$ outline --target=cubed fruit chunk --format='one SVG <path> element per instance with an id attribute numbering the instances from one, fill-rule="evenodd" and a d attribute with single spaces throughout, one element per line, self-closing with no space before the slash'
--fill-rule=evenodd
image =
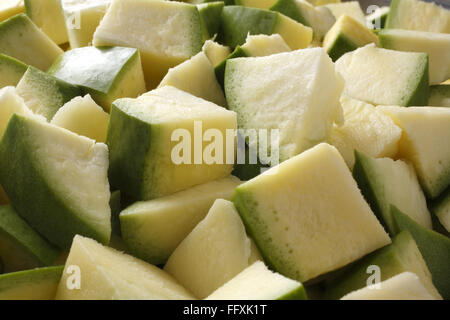
<path id="1" fill-rule="evenodd" d="M 331 10 L 332 14 L 338 19 L 344 14 L 350 16 L 361 24 L 366 26 L 366 21 L 364 12 L 363 12 L 359 1 L 345 1 L 347 2 L 325 4 L 324 6 Z"/>
<path id="2" fill-rule="evenodd" d="M 171 194 L 199 184 L 226 177 L 231 173 L 234 161 L 230 161 L 230 155 L 234 150 L 234 136 L 227 138 L 227 131 L 233 133 L 236 128 L 236 114 L 212 103 L 170 86 L 166 86 L 145 94 L 136 99 L 120 99 L 115 101 L 112 108 L 107 138 L 110 154 L 110 168 L 109 175 L 111 184 L 124 192 L 141 200 L 147 200 Z M 214 142 L 210 143 L 201 138 L 213 134 Z"/>
<path id="3" fill-rule="evenodd" d="M 403 272 L 377 284 L 379 285 L 372 285 L 345 295 L 341 300 L 436 300 L 437 298 L 432 295 L 423 284 L 417 275 L 411 272 Z"/>
<path id="4" fill-rule="evenodd" d="M 381 46 L 388 49 L 411 52 L 423 52 L 428 54 L 429 58 L 429 76 L 430 84 L 438 84 L 450 77 L 450 33 L 448 34 L 394 29 L 385 29 L 378 32 Z"/>
<path id="5" fill-rule="evenodd" d="M 208 58 L 210 62 L 214 68 L 216 67 L 226 59 L 231 52 L 230 48 L 226 46 L 224 46 L 218 43 L 211 40 L 207 40 L 204 44 L 202 48 L 202 50 Z"/>
<path id="6" fill-rule="evenodd" d="M 0 2 L 0 22 L 9 18 L 17 14 L 25 12 L 24 0 L 4 0 Z"/>
<path id="7" fill-rule="evenodd" d="M 128 0 L 129 1 L 114 0 L 94 34 L 94 46 L 114 45 L 125 46 L 138 48 L 141 54 L 143 68 L 148 89 L 155 88 L 170 68 L 175 66 L 196 54 L 201 50 L 206 31 L 202 25 L 201 19 L 197 6 L 179 2 L 168 1 Z"/>
<path id="8" fill-rule="evenodd" d="M 233 204 L 227 200 L 218 199 L 214 203 L 207 215 L 178 246 L 167 261 L 164 270 L 169 273 L 196 296 L 201 299 L 205 298 L 249 266 L 249 260 L 251 252 L 250 239 L 246 236 L 245 228 Z"/>
<path id="9" fill-rule="evenodd" d="M 71 48 L 77 48 L 87 46 L 92 44 L 94 32 L 105 14 L 112 0 L 61 0 L 68 34 L 68 38 Z"/>
<path id="10" fill-rule="evenodd" d="M 424 31 L 443 33 L 450 33 L 450 10 L 444 8 L 432 3 L 416 0 L 392 0 L 390 7 L 390 12 L 386 24 L 386 28 L 391 28 Z"/>
<path id="11" fill-rule="evenodd" d="M 62 274 L 64 266 L 56 266 L 54 267 L 47 267 L 0 275 L 0 300 L 54 300 L 58 284 Z"/>
<path id="12" fill-rule="evenodd" d="M 108 149 L 105 145 L 75 134 L 65 129 L 39 121 L 14 114 L 11 118 L 0 145 L 0 181 L 19 214 L 35 229 L 52 242 L 62 248 L 69 247 L 74 235 L 79 234 L 86 235 L 97 239 L 108 244 L 111 232 L 109 200 L 110 194 L 107 177 L 108 161 Z"/>
<path id="13" fill-rule="evenodd" d="M 26 223 L 15 211 L 9 204 L 5 206 L 0 206 L 0 256 L 3 262 L 3 270 L 5 273 L 10 272 L 34 268 L 35 267 L 51 265 L 57 258 L 59 254 L 58 250 L 49 243 Z"/>
<path id="14" fill-rule="evenodd" d="M 433 284 L 431 274 L 413 238 L 409 232 L 405 231 L 395 236 L 391 245 L 385 247 L 364 258 L 344 271 L 338 277 L 327 282 L 325 297 L 329 299 L 340 299 L 345 295 L 356 290 L 363 288 L 373 283 L 374 279 L 384 281 L 396 275 L 406 272 L 411 272 L 417 275 L 422 283 L 430 294 L 437 299 L 443 299 Z M 374 272 L 378 273 L 374 277 Z"/>
<path id="15" fill-rule="evenodd" d="M 268 35 L 277 33 L 281 35 L 290 48 L 294 50 L 305 48 L 311 43 L 313 34 L 312 29 L 284 15 L 277 12 L 240 6 L 226 6 L 222 12 L 222 30 L 221 39 L 223 43 L 233 48 L 244 43 L 248 35 L 264 34 Z"/>
<path id="16" fill-rule="evenodd" d="M 236 205 L 250 235 L 254 240 L 265 260 L 272 269 L 286 276 L 303 282 L 344 266 L 381 247 L 390 243 L 390 239 L 362 196 L 344 161 L 335 148 L 326 144 L 321 144 L 240 185 L 236 190 L 232 200 Z"/>
<path id="17" fill-rule="evenodd" d="M 25 4 L 26 12 L 33 22 L 57 44 L 63 44 L 69 41 L 61 2 L 63 0 L 25 0 Z"/>
<path id="18" fill-rule="evenodd" d="M 188 291 L 181 286 L 169 275 L 155 266 L 149 264 L 111 248 L 105 247 L 93 240 L 78 235 L 74 238 L 62 277 L 57 290 L 56 299 L 61 300 L 190 300 L 195 298 Z M 78 266 L 81 273 L 81 285 L 79 289 L 68 288 L 67 283 L 71 281 L 70 276 L 75 273 L 73 266 Z"/>
<path id="19" fill-rule="evenodd" d="M 83 94 L 80 88 L 30 66 L 18 84 L 16 88 L 17 93 L 24 99 L 25 103 L 34 113 L 42 116 L 50 121 L 52 118 L 61 107 L 75 97 Z"/>
<path id="20" fill-rule="evenodd" d="M 120 215 L 120 222 L 123 238 L 130 252 L 142 259 L 157 265 L 165 263 L 172 253 L 181 242 L 206 215 L 216 199 L 230 199 L 236 187 L 240 184 L 240 180 L 234 177 L 230 177 L 210 182 L 164 197 L 144 202 L 138 202 L 123 210 Z"/>
<path id="21" fill-rule="evenodd" d="M 263 262 L 259 261 L 246 268 L 242 272 L 219 288 L 206 298 L 206 300 L 302 300 L 306 299 L 306 293 L 301 283 L 295 281 L 273 272 L 268 269 Z"/>
<path id="22" fill-rule="evenodd" d="M 370 43 L 374 43 L 378 45 L 379 42 L 377 36 L 365 26 L 360 23 L 344 13 L 336 22 L 324 38 L 323 46 L 334 62 L 344 54 L 366 45 Z"/>
<path id="23" fill-rule="evenodd" d="M 140 55 L 138 49 L 119 47 L 100 47 L 98 48 L 90 46 L 71 50 L 66 52 L 57 59 L 48 71 L 51 75 L 68 82 L 81 87 L 99 104 L 108 112 L 114 100 L 125 97 L 134 98 L 146 91 L 144 77 L 142 69 Z"/>
<path id="24" fill-rule="evenodd" d="M 379 109 L 392 118 L 396 124 L 404 131 L 399 146 L 399 156 L 409 160 L 413 163 L 421 184 L 427 196 L 431 198 L 437 198 L 450 184 L 450 147 L 447 142 L 450 136 L 450 109 L 446 108 L 426 107 L 414 107 L 410 108 L 394 107 L 379 107 Z"/>
<path id="25" fill-rule="evenodd" d="M 450 107 L 450 84 L 443 84 L 441 85 L 431 86 L 430 89 L 430 93 L 428 103 L 429 106 L 448 107 Z"/>
<path id="26" fill-rule="evenodd" d="M 27 64 L 31 65 L 44 71 L 48 69 L 52 63 L 63 51 L 24 14 L 19 14 L 0 23 L 0 53 L 2 53 L 15 58 Z"/>
<path id="27" fill-rule="evenodd" d="M 345 54 L 336 61 L 336 69 L 345 78 L 345 93 L 354 98 L 376 105 L 421 106 L 428 104 L 429 86 L 428 61 L 428 55 L 424 53 L 401 52 L 397 51 L 378 48 L 371 44 L 351 52 Z"/>
<path id="28" fill-rule="evenodd" d="M 448 189 L 433 206 L 432 209 L 433 213 L 436 215 L 439 220 L 441 224 L 446 230 L 448 232 L 450 232 L 450 189 Z"/>
<path id="29" fill-rule="evenodd" d="M 279 130 L 279 150 L 281 162 L 326 139 L 335 120 L 340 119 L 342 111 L 339 101 L 343 85 L 341 77 L 336 73 L 333 63 L 324 50 L 320 48 L 315 48 L 271 55 L 266 57 L 230 59 L 227 63 L 225 78 L 225 90 L 229 108 L 237 112 L 239 129 L 254 129 Z M 256 150 L 258 141 L 250 141 L 248 145 Z M 278 146 L 273 146 L 268 143 L 274 150 Z"/>
<path id="30" fill-rule="evenodd" d="M 17 93 L 15 87 L 10 86 L 0 89 L 0 140 L 3 135 L 7 127 L 8 122 L 13 114 L 17 114 L 38 119 L 45 121 L 45 118 L 34 115 L 32 111 L 25 105 L 24 101 Z"/>
<path id="31" fill-rule="evenodd" d="M 376 159 L 362 153 L 356 152 L 356 162 L 353 170 L 353 174 L 363 194 L 380 220 L 387 228 L 391 234 L 396 234 L 397 232 L 391 212 L 391 205 L 395 205 L 406 214 L 423 226 L 430 229 L 432 228 L 431 216 L 428 210 L 426 200 L 419 183 L 416 174 L 412 165 L 401 160 L 395 161 L 389 158 Z"/>
<path id="32" fill-rule="evenodd" d="M 89 95 L 84 96 L 86 97 L 77 97 L 68 102 L 58 110 L 52 119 L 50 123 L 69 130 L 80 135 L 82 135 L 92 139 L 98 142 L 106 142 L 106 137 L 109 121 L 109 114 L 105 112 L 102 108 L 95 103 Z"/>
<path id="33" fill-rule="evenodd" d="M 16 86 L 20 80 L 27 69 L 27 65 L 14 58 L 8 56 L 0 53 L 0 88 L 7 86 Z"/>
<path id="34" fill-rule="evenodd" d="M 417 223 L 408 216 L 402 212 L 396 207 L 392 205 L 392 213 L 396 226 L 399 231 L 407 230 L 413 237 L 427 265 L 432 276 L 432 280 L 435 286 L 444 299 L 450 299 L 450 277 L 448 276 L 450 273 L 450 238 L 430 229 L 425 228 Z"/>
<path id="35" fill-rule="evenodd" d="M 344 124 L 334 126 L 327 141 L 338 149 L 349 167 L 352 169 L 355 161 L 355 149 L 373 157 L 395 157 L 398 151 L 398 144 L 401 137 L 402 131 L 398 126 L 396 126 L 392 119 L 372 105 L 349 97 L 343 94 L 340 99 L 344 114 Z"/>
<path id="36" fill-rule="evenodd" d="M 328 30 L 332 27 L 336 20 L 330 9 L 323 7 L 315 7 L 306 0 L 278 0 L 269 8 L 271 10 L 279 12 L 295 20 L 304 25 L 313 28 L 314 40 L 321 42 Z"/>
<path id="37" fill-rule="evenodd" d="M 228 60 L 240 57 L 259 57 L 268 56 L 273 54 L 292 51 L 290 48 L 279 34 L 267 35 L 260 34 L 262 35 L 248 35 L 244 44 L 236 47 L 234 51 L 223 60 L 215 69 L 216 77 L 222 87 L 224 85 L 224 81 L 226 66 Z"/>
<path id="38" fill-rule="evenodd" d="M 206 100 L 221 106 L 226 107 L 226 102 L 223 91 L 216 79 L 214 69 L 207 57 L 202 51 L 192 58 L 169 70 L 168 72 L 161 82 L 158 87 L 162 87 L 166 85 L 172 86 Z"/>

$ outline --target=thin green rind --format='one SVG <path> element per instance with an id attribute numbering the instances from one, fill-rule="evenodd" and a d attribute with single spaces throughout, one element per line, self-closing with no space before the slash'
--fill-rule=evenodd
<path id="1" fill-rule="evenodd" d="M 278 0 L 269 10 L 278 12 L 295 20 L 306 26 L 311 26 L 309 23 L 301 13 L 297 6 L 293 0 Z"/>
<path id="2" fill-rule="evenodd" d="M 48 184 L 38 163 L 39 159 L 33 159 L 33 145 L 29 140 L 23 137 L 30 137 L 28 121 L 36 121 L 14 114 L 11 118 L 0 144 L 0 181 L 12 202 L 16 210 L 30 225 L 54 244 L 63 249 L 67 249 L 71 246 L 73 237 L 78 234 L 95 239 L 104 244 L 108 244 L 110 236 L 97 231 L 78 217 L 76 212 L 66 204 L 57 191 Z"/>
<path id="3" fill-rule="evenodd" d="M 121 190 L 117 190 L 113 192 L 112 191 L 109 203 L 111 210 L 111 221 L 112 233 L 119 236 L 121 235 L 121 231 L 120 222 L 119 216 L 121 211 Z"/>
<path id="4" fill-rule="evenodd" d="M 401 0 L 392 0 L 390 5 L 390 9 L 386 19 L 385 26 L 385 28 L 394 28 L 396 27 L 395 22 L 396 17 L 399 13 L 398 10 Z"/>
<path id="5" fill-rule="evenodd" d="M 230 59 L 242 57 L 248 57 L 247 53 L 242 48 L 241 46 L 237 46 L 233 52 L 222 62 L 215 68 L 215 74 L 218 81 L 222 88 L 223 90 L 224 86 L 224 81 L 227 62 Z"/>
<path id="6" fill-rule="evenodd" d="M 36 260 L 37 265 L 29 267 L 47 266 L 53 264 L 59 255 L 59 251 L 26 223 L 15 211 L 12 206 L 8 205 L 4 206 L 0 206 L 0 234 L 2 234 L 15 244 L 15 246 L 22 249 L 23 254 L 29 255 L 32 259 Z"/>
<path id="7" fill-rule="evenodd" d="M 121 108 L 122 100 L 118 100 L 112 105 L 106 143 L 109 149 L 109 155 L 110 165 L 108 174 L 111 185 L 120 189 L 122 192 L 141 200 L 144 196 L 144 191 L 142 187 L 144 171 L 147 155 L 151 148 L 150 144 L 152 140 L 152 129 L 150 124 L 128 114 Z"/>
<path id="8" fill-rule="evenodd" d="M 343 55 L 348 52 L 350 52 L 356 50 L 359 46 L 349 39 L 346 35 L 341 32 L 340 32 L 330 47 L 327 52 L 333 62 L 335 62 Z"/>
<path id="9" fill-rule="evenodd" d="M 401 231 L 407 230 L 412 235 L 432 275 L 432 281 L 435 286 L 444 299 L 450 299 L 450 238 L 443 235 L 432 230 L 427 229 L 421 226 L 399 210 L 395 206 L 391 206 L 392 214 L 398 230 Z"/>
<path id="10" fill-rule="evenodd" d="M 205 26 L 207 31 L 208 31 L 209 37 L 212 37 L 219 32 L 220 28 L 220 19 L 223 9 L 225 5 L 223 1 L 216 1 L 212 2 L 208 2 L 201 4 L 197 5 L 200 16 Z"/>
<path id="11" fill-rule="evenodd" d="M 278 298 L 277 300 L 308 300 L 307 294 L 305 289 L 303 285 L 299 285 L 295 290 L 293 290 Z"/>

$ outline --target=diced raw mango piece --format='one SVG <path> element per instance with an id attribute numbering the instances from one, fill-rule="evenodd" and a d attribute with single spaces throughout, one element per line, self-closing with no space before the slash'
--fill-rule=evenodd
<path id="1" fill-rule="evenodd" d="M 190 300 L 195 298 L 188 291 L 181 286 L 168 274 L 155 266 L 149 264 L 111 248 L 105 247 L 93 240 L 78 235 L 74 238 L 62 277 L 57 290 L 56 299 L 61 300 Z M 72 284 L 71 276 L 77 271 L 73 266 L 78 267 L 82 277 L 79 289 L 68 288 L 68 283 Z"/>
<path id="2" fill-rule="evenodd" d="M 230 199 L 236 187 L 242 182 L 231 175 L 230 177 L 210 182 L 164 197 L 144 202 L 138 202 L 123 210 L 120 215 L 120 222 L 123 238 L 130 252 L 142 259 L 156 265 L 165 263 L 171 254 L 182 241 L 206 215 L 216 199 Z"/>
<path id="3" fill-rule="evenodd" d="M 92 139 L 98 142 L 106 142 L 106 137 L 109 121 L 109 115 L 99 106 L 93 101 L 89 94 L 84 97 L 77 97 L 68 102 L 56 112 L 50 123 L 69 130 L 80 135 L 82 135 Z"/>
<path id="4" fill-rule="evenodd" d="M 335 23 L 336 19 L 330 10 L 325 7 L 315 7 L 305 0 L 277 0 L 270 9 L 271 10 L 279 12 L 295 20 L 304 25 L 312 28 L 314 33 L 314 40 L 321 42 L 324 36 L 333 25 Z"/>
<path id="5" fill-rule="evenodd" d="M 423 52 L 428 54 L 429 58 L 429 76 L 430 84 L 438 84 L 450 77 L 450 34 L 436 33 L 416 31 L 395 29 L 385 29 L 378 32 L 381 46 L 388 49 L 411 52 Z"/>
<path id="6" fill-rule="evenodd" d="M 215 69 L 216 77 L 223 88 L 224 85 L 224 81 L 226 66 L 228 60 L 240 57 L 259 57 L 268 56 L 273 54 L 292 51 L 290 48 L 279 34 L 267 35 L 260 34 L 262 35 L 248 35 L 246 41 L 243 45 L 236 47 L 234 51 L 221 62 Z"/>
<path id="7" fill-rule="evenodd" d="M 396 207 L 392 205 L 392 213 L 397 229 L 401 231 L 407 230 L 412 235 L 429 269 L 432 276 L 432 280 L 435 286 L 444 299 L 450 299 L 450 277 L 448 276 L 450 272 L 450 238 L 430 229 L 425 228 L 417 223 L 401 211 Z"/>
<path id="8" fill-rule="evenodd" d="M 141 54 L 143 68 L 148 89 L 152 89 L 157 86 L 169 69 L 197 54 L 201 49 L 206 33 L 197 6 L 173 1 L 123 0 L 113 0 L 111 5 L 94 34 L 93 45 L 98 46 L 111 45 L 126 46 L 138 48 Z"/>
<path id="9" fill-rule="evenodd" d="M 233 204 L 227 200 L 218 199 L 214 203 L 207 215 L 178 246 L 167 261 L 164 269 L 195 295 L 202 300 L 249 266 L 249 260 L 251 252 L 250 241 L 246 234 L 244 226 Z"/>
<path id="10" fill-rule="evenodd" d="M 350 293 L 341 298 L 341 300 L 436 300 L 437 298 L 432 295 L 422 283 L 418 276 L 411 272 L 404 272 L 386 280 L 381 282 L 377 285 L 372 285 Z"/>
<path id="11" fill-rule="evenodd" d="M 0 140 L 3 135 L 6 129 L 8 122 L 13 114 L 17 114 L 25 116 L 31 117 L 45 121 L 45 118 L 34 115 L 32 111 L 26 106 L 23 100 L 17 93 L 14 87 L 9 86 L 4 88 L 0 89 Z"/>
<path id="12" fill-rule="evenodd" d="M 391 0 L 390 11 L 386 23 L 386 28 L 402 29 L 433 32 L 444 33 L 450 33 L 450 10 L 444 8 L 433 3 L 416 0 Z"/>
<path id="13" fill-rule="evenodd" d="M 213 37 L 219 33 L 220 27 L 220 19 L 222 11 L 224 6 L 224 2 L 220 1 L 214 1 L 202 3 L 197 5 L 201 18 L 208 33 L 209 37 Z"/>
<path id="14" fill-rule="evenodd" d="M 413 238 L 409 232 L 405 231 L 395 236 L 391 245 L 385 247 L 364 258 L 347 269 L 336 278 L 326 283 L 325 299 L 340 299 L 345 295 L 356 290 L 363 288 L 374 283 L 374 280 L 384 281 L 404 272 L 411 272 L 416 274 L 429 293 L 436 299 L 443 299 L 433 284 L 431 274 Z"/>
<path id="15" fill-rule="evenodd" d="M 64 266 L 56 266 L 54 267 L 47 267 L 0 275 L 0 300 L 52 300 L 55 298 L 57 287 L 61 277 Z"/>
<path id="16" fill-rule="evenodd" d="M 264 259 L 272 269 L 286 276 L 303 282 L 344 266 L 391 242 L 389 238 L 361 194 L 344 161 L 335 148 L 326 144 L 320 144 L 241 185 L 236 189 L 233 200 L 245 224 L 250 235 L 254 240 Z"/>
<path id="17" fill-rule="evenodd" d="M 3 262 L 3 273 L 11 272 L 29 269 L 41 266 L 45 266 L 53 264 L 57 258 L 59 254 L 58 250 L 29 226 L 15 211 L 9 204 L 5 206 L 0 206 L 0 256 Z"/>
<path id="18" fill-rule="evenodd" d="M 279 151 L 281 161 L 288 159 L 326 139 L 335 121 L 341 118 L 342 111 L 339 101 L 343 85 L 342 79 L 336 72 L 331 60 L 322 48 L 314 48 L 284 53 L 276 54 L 265 57 L 232 59 L 227 62 L 225 78 L 225 90 L 228 104 L 230 109 L 236 111 L 238 115 L 238 125 L 240 129 L 265 129 L 269 131 L 279 130 Z M 258 140 L 249 142 L 250 148 L 257 148 Z M 278 147 L 268 141 L 268 148 L 273 150 Z"/>
<path id="19" fill-rule="evenodd" d="M 61 2 L 63 0 L 25 0 L 25 6 L 28 17 L 45 33 L 57 44 L 63 44 L 69 41 Z"/>
<path id="20" fill-rule="evenodd" d="M 26 104 L 34 113 L 42 116 L 50 121 L 59 109 L 66 103 L 73 99 L 73 98 L 82 94 L 82 90 L 76 86 L 61 80 L 55 77 L 30 66 L 18 84 L 17 83 L 16 91 L 24 100 Z"/>
<path id="21" fill-rule="evenodd" d="M 214 68 L 216 67 L 226 59 L 231 52 L 230 48 L 226 46 L 224 46 L 211 40 L 207 40 L 204 44 L 202 50 L 208 58 L 210 62 Z"/>
<path id="22" fill-rule="evenodd" d="M 373 211 L 391 234 L 396 234 L 397 232 L 391 211 L 391 205 L 394 205 L 421 225 L 430 229 L 432 228 L 431 216 L 428 210 L 426 200 L 419 183 L 416 174 L 412 165 L 401 160 L 395 161 L 389 158 L 374 159 L 356 151 L 356 162 L 353 170 L 353 174 L 364 196 L 370 204 Z"/>
<path id="23" fill-rule="evenodd" d="M 433 212 L 437 217 L 442 225 L 446 230 L 448 232 L 450 232 L 450 189 L 448 189 L 432 207 Z"/>
<path id="24" fill-rule="evenodd" d="M 366 45 L 370 43 L 374 43 L 378 45 L 379 43 L 377 36 L 365 26 L 360 23 L 344 13 L 336 22 L 324 38 L 323 46 L 334 62 L 344 54 Z"/>
<path id="25" fill-rule="evenodd" d="M 430 94 L 428 102 L 429 107 L 430 106 L 447 107 L 450 107 L 450 87 L 449 83 L 444 85 L 440 85 L 432 86 L 430 88 Z"/>
<path id="26" fill-rule="evenodd" d="M 170 86 L 166 86 L 145 94 L 136 99 L 120 99 L 115 101 L 112 108 L 107 138 L 110 155 L 110 167 L 109 176 L 112 185 L 140 200 L 148 200 L 171 194 L 193 186 L 229 176 L 232 170 L 234 161 L 230 161 L 230 152 L 234 151 L 234 135 L 227 139 L 227 131 L 236 130 L 236 114 L 212 103 Z M 214 142 L 203 141 L 203 135 L 208 133 L 213 134 Z"/>
<path id="27" fill-rule="evenodd" d="M 223 43 L 233 48 L 244 43 L 248 35 L 264 34 L 268 35 L 277 33 L 281 35 L 290 48 L 294 50 L 305 48 L 311 43 L 313 34 L 312 29 L 284 15 L 277 12 L 259 9 L 240 6 L 226 6 L 222 12 L 222 16 L 221 39 Z"/>
<path id="28" fill-rule="evenodd" d="M 92 44 L 94 32 L 105 14 L 112 0 L 61 0 L 62 2 L 63 11 L 67 28 L 68 38 L 71 49 L 87 46 Z"/>
<path id="29" fill-rule="evenodd" d="M 25 11 L 24 1 L 22 0 L 4 0 L 0 2 L 0 22 L 20 13 L 24 13 Z"/>
<path id="30" fill-rule="evenodd" d="M 162 87 L 166 85 L 172 86 L 196 96 L 221 106 L 226 107 L 226 102 L 223 91 L 217 81 L 213 66 L 212 66 L 207 57 L 202 51 L 192 58 L 169 70 L 168 72 L 161 82 L 158 87 Z"/>
<path id="31" fill-rule="evenodd" d="M 379 7 L 375 9 L 372 13 L 366 16 L 366 20 L 369 28 L 375 30 L 381 29 L 385 27 L 386 22 L 390 9 L 388 6 L 382 6 L 384 7 Z"/>
<path id="32" fill-rule="evenodd" d="M 373 157 L 395 157 L 398 151 L 398 144 L 401 137 L 402 131 L 393 121 L 390 117 L 386 115 L 372 105 L 343 95 L 340 100 L 344 113 L 344 123 L 339 126 L 334 126 L 327 141 L 337 148 L 350 168 L 352 169 L 355 161 L 355 149 Z"/>
<path id="33" fill-rule="evenodd" d="M 268 9 L 278 0 L 234 0 L 235 4 L 237 5 L 255 8 L 264 9 Z"/>
<path id="34" fill-rule="evenodd" d="M 219 288 L 206 298 L 206 300 L 302 300 L 306 299 L 306 293 L 301 283 L 278 274 L 271 271 L 265 266 L 263 262 L 256 262 L 250 266 Z"/>
<path id="35" fill-rule="evenodd" d="M 0 181 L 18 213 L 35 229 L 53 243 L 62 248 L 68 248 L 74 235 L 79 234 L 90 236 L 99 240 L 104 243 L 108 243 L 111 231 L 109 200 L 110 194 L 107 176 L 108 162 L 108 149 L 105 145 L 75 134 L 67 130 L 39 121 L 14 114 L 9 122 L 0 145 Z"/>
<path id="36" fill-rule="evenodd" d="M 351 97 L 376 105 L 421 106 L 428 104 L 429 86 L 428 61 L 428 55 L 425 53 L 402 52 L 375 47 L 374 43 L 350 52 L 346 53 L 336 61 L 336 70 L 345 78 L 345 88 L 344 92 Z"/>
<path id="37" fill-rule="evenodd" d="M 63 51 L 24 14 L 19 14 L 0 23 L 0 53 L 2 53 L 15 58 L 25 63 L 44 71 L 48 69 L 53 62 Z"/>
<path id="38" fill-rule="evenodd" d="M 394 107 L 379 107 L 381 111 L 390 116 L 399 127 L 403 129 L 403 134 L 399 144 L 399 156 L 409 160 L 413 163 L 421 184 L 427 196 L 431 198 L 437 198 L 450 184 L 450 147 L 447 142 L 450 135 L 450 109 L 446 108 L 426 107 L 414 107 L 410 108 Z"/>
<path id="39" fill-rule="evenodd" d="M 331 10 L 332 14 L 338 19 L 344 14 L 350 16 L 361 24 L 366 26 L 366 22 L 365 15 L 358 1 L 345 1 L 347 2 L 325 4 L 324 6 Z"/>
<path id="40" fill-rule="evenodd" d="M 8 86 L 16 86 L 20 80 L 27 69 L 27 65 L 13 58 L 6 55 L 0 54 L 0 88 Z"/>
<path id="41" fill-rule="evenodd" d="M 135 98 L 146 91 L 144 77 L 141 65 L 140 55 L 138 49 L 119 47 L 84 47 L 67 51 L 56 60 L 48 72 L 52 75 L 58 78 L 81 87 L 99 104 L 108 112 L 113 101 L 120 98 Z"/>

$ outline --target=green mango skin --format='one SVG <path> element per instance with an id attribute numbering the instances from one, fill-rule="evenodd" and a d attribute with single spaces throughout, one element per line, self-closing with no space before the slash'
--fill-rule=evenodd
<path id="1" fill-rule="evenodd" d="M 93 229 L 80 219 L 73 211 L 47 182 L 38 168 L 39 159 L 34 158 L 33 151 L 34 146 L 30 138 L 34 133 L 30 124 L 33 120 L 14 114 L 11 118 L 0 144 L 0 181 L 19 215 L 23 218 L 36 230 L 54 244 L 64 250 L 70 248 L 74 235 L 81 234 L 99 241 L 106 245 L 110 239 Z"/>
<path id="2" fill-rule="evenodd" d="M 113 103 L 111 110 L 110 119 L 106 143 L 109 149 L 110 164 L 108 173 L 110 184 L 125 193 L 135 198 L 140 199 L 143 197 L 142 190 L 144 168 L 147 155 L 150 149 L 151 133 L 151 129 L 150 125 L 137 118 L 130 116 Z M 128 129 L 132 126 L 133 130 Z"/>
<path id="3" fill-rule="evenodd" d="M 302 286 L 300 286 L 300 287 L 293 291 L 277 299 L 278 300 L 306 300 L 308 299 L 306 291 L 304 287 Z"/>
<path id="4" fill-rule="evenodd" d="M 16 86 L 26 71 L 28 66 L 22 62 L 16 59 L 6 55 L 0 53 L 0 88 L 7 86 Z"/>
<path id="5" fill-rule="evenodd" d="M 210 38 L 214 37 L 214 35 L 219 33 L 220 27 L 220 19 L 223 9 L 225 5 L 221 0 L 216 2 L 210 2 L 197 5 L 200 15 L 200 16 L 203 21 L 208 32 Z"/>
<path id="6" fill-rule="evenodd" d="M 257 158 L 257 163 L 255 164 L 250 163 L 250 150 L 248 146 L 246 144 L 245 149 L 245 164 L 235 164 L 234 169 L 231 174 L 237 177 L 242 181 L 246 181 L 250 180 L 259 175 L 262 173 L 262 169 L 267 168 L 269 168 L 269 166 L 262 164 L 260 160 L 258 159 Z"/>
<path id="7" fill-rule="evenodd" d="M 409 271 L 404 265 L 401 258 L 401 254 L 405 248 L 412 244 L 416 246 L 411 235 L 406 231 L 398 234 L 393 240 L 392 244 L 378 250 L 370 254 L 359 261 L 351 265 L 336 273 L 337 275 L 335 278 L 327 280 L 324 284 L 325 291 L 324 298 L 333 300 L 341 298 L 348 293 L 365 287 L 370 274 L 366 273 L 368 266 L 373 265 L 379 266 L 382 270 L 381 275 L 381 281 L 386 280 L 402 272 Z"/>
<path id="8" fill-rule="evenodd" d="M 421 226 L 399 210 L 395 206 L 391 206 L 392 214 L 399 231 L 409 230 L 416 243 L 432 275 L 432 279 L 435 286 L 444 299 L 450 299 L 450 238 L 443 235 L 432 230 L 427 229 Z"/>
<path id="9" fill-rule="evenodd" d="M 414 91 L 414 93 L 406 104 L 405 106 L 427 106 L 428 102 L 429 94 L 429 68 L 428 55 L 427 58 L 427 62 L 423 64 L 423 74 Z"/>
<path id="10" fill-rule="evenodd" d="M 359 46 L 354 43 L 343 34 L 341 32 L 336 39 L 334 43 L 328 52 L 327 52 L 333 62 L 335 62 L 343 55 L 348 52 L 350 52 L 356 50 Z"/>
<path id="11" fill-rule="evenodd" d="M 43 116 L 49 121 L 50 121 L 59 109 L 67 102 L 68 102 L 74 98 L 83 94 L 81 88 L 54 77 L 31 66 L 30 66 L 19 83 L 17 88 L 20 96 L 22 89 L 27 91 L 27 95 L 31 95 L 34 99 L 38 100 L 41 108 L 45 109 L 45 111 L 40 113 Z"/>
<path id="12" fill-rule="evenodd" d="M 26 298 L 53 300 L 56 293 L 57 287 L 63 272 L 65 266 L 53 266 L 55 267 L 50 267 L 34 269 L 0 275 L 0 300 L 7 300 L 11 299 L 11 296 L 8 297 L 8 291 L 11 289 L 15 291 L 21 288 L 27 289 L 30 285 L 37 285 L 41 284 L 45 286 L 54 285 L 54 293 L 50 296 L 45 296 L 38 290 L 36 290 L 35 295 L 33 292 L 33 297 L 28 297 Z M 14 298 L 16 298 L 17 292 L 15 292 Z"/>
<path id="13" fill-rule="evenodd" d="M 242 57 L 248 57 L 248 56 L 241 46 L 237 46 L 233 52 L 222 62 L 215 68 L 215 74 L 218 81 L 223 90 L 224 86 L 224 82 L 226 66 L 227 61 L 230 59 Z"/>
<path id="14" fill-rule="evenodd" d="M 271 11 L 239 6 L 225 6 L 222 12 L 221 21 L 221 30 L 218 41 L 232 48 L 245 43 L 248 34 L 252 35 L 263 34 L 270 35 L 272 33 L 277 21 L 277 13 Z"/>
<path id="15" fill-rule="evenodd" d="M 119 217 L 121 210 L 121 194 L 120 190 L 118 190 L 111 193 L 110 203 L 111 213 L 111 219 L 112 233 L 120 237 L 121 233 L 120 221 Z"/>
<path id="16" fill-rule="evenodd" d="M 279 12 L 306 26 L 310 26 L 310 25 L 307 20 L 303 16 L 299 10 L 295 2 L 295 0 L 278 0 L 270 9 L 270 10 Z"/>
<path id="17" fill-rule="evenodd" d="M 20 269 L 29 269 L 37 267 L 47 266 L 53 264 L 59 256 L 59 251 L 45 239 L 41 236 L 24 221 L 15 211 L 12 206 L 7 205 L 5 206 L 0 206 L 0 241 L 9 241 L 19 252 L 19 258 L 27 257 Z M 9 265 L 9 261 L 5 260 L 3 266 L 6 272 L 19 271 L 18 266 Z"/>

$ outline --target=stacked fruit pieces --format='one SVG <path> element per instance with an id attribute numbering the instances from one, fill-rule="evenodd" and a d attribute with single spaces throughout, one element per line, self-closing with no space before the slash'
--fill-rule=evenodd
<path id="1" fill-rule="evenodd" d="M 300 300 L 309 298 L 344 299 L 450 299 L 450 103 L 450 10 L 418 0 L 393 0 L 390 7 L 365 15 L 358 2 L 289 0 L 179 1 L 145 0 L 29 0 L 0 7 L 0 299 L 119 299 Z M 423 19 L 411 23 L 419 11 Z"/>

